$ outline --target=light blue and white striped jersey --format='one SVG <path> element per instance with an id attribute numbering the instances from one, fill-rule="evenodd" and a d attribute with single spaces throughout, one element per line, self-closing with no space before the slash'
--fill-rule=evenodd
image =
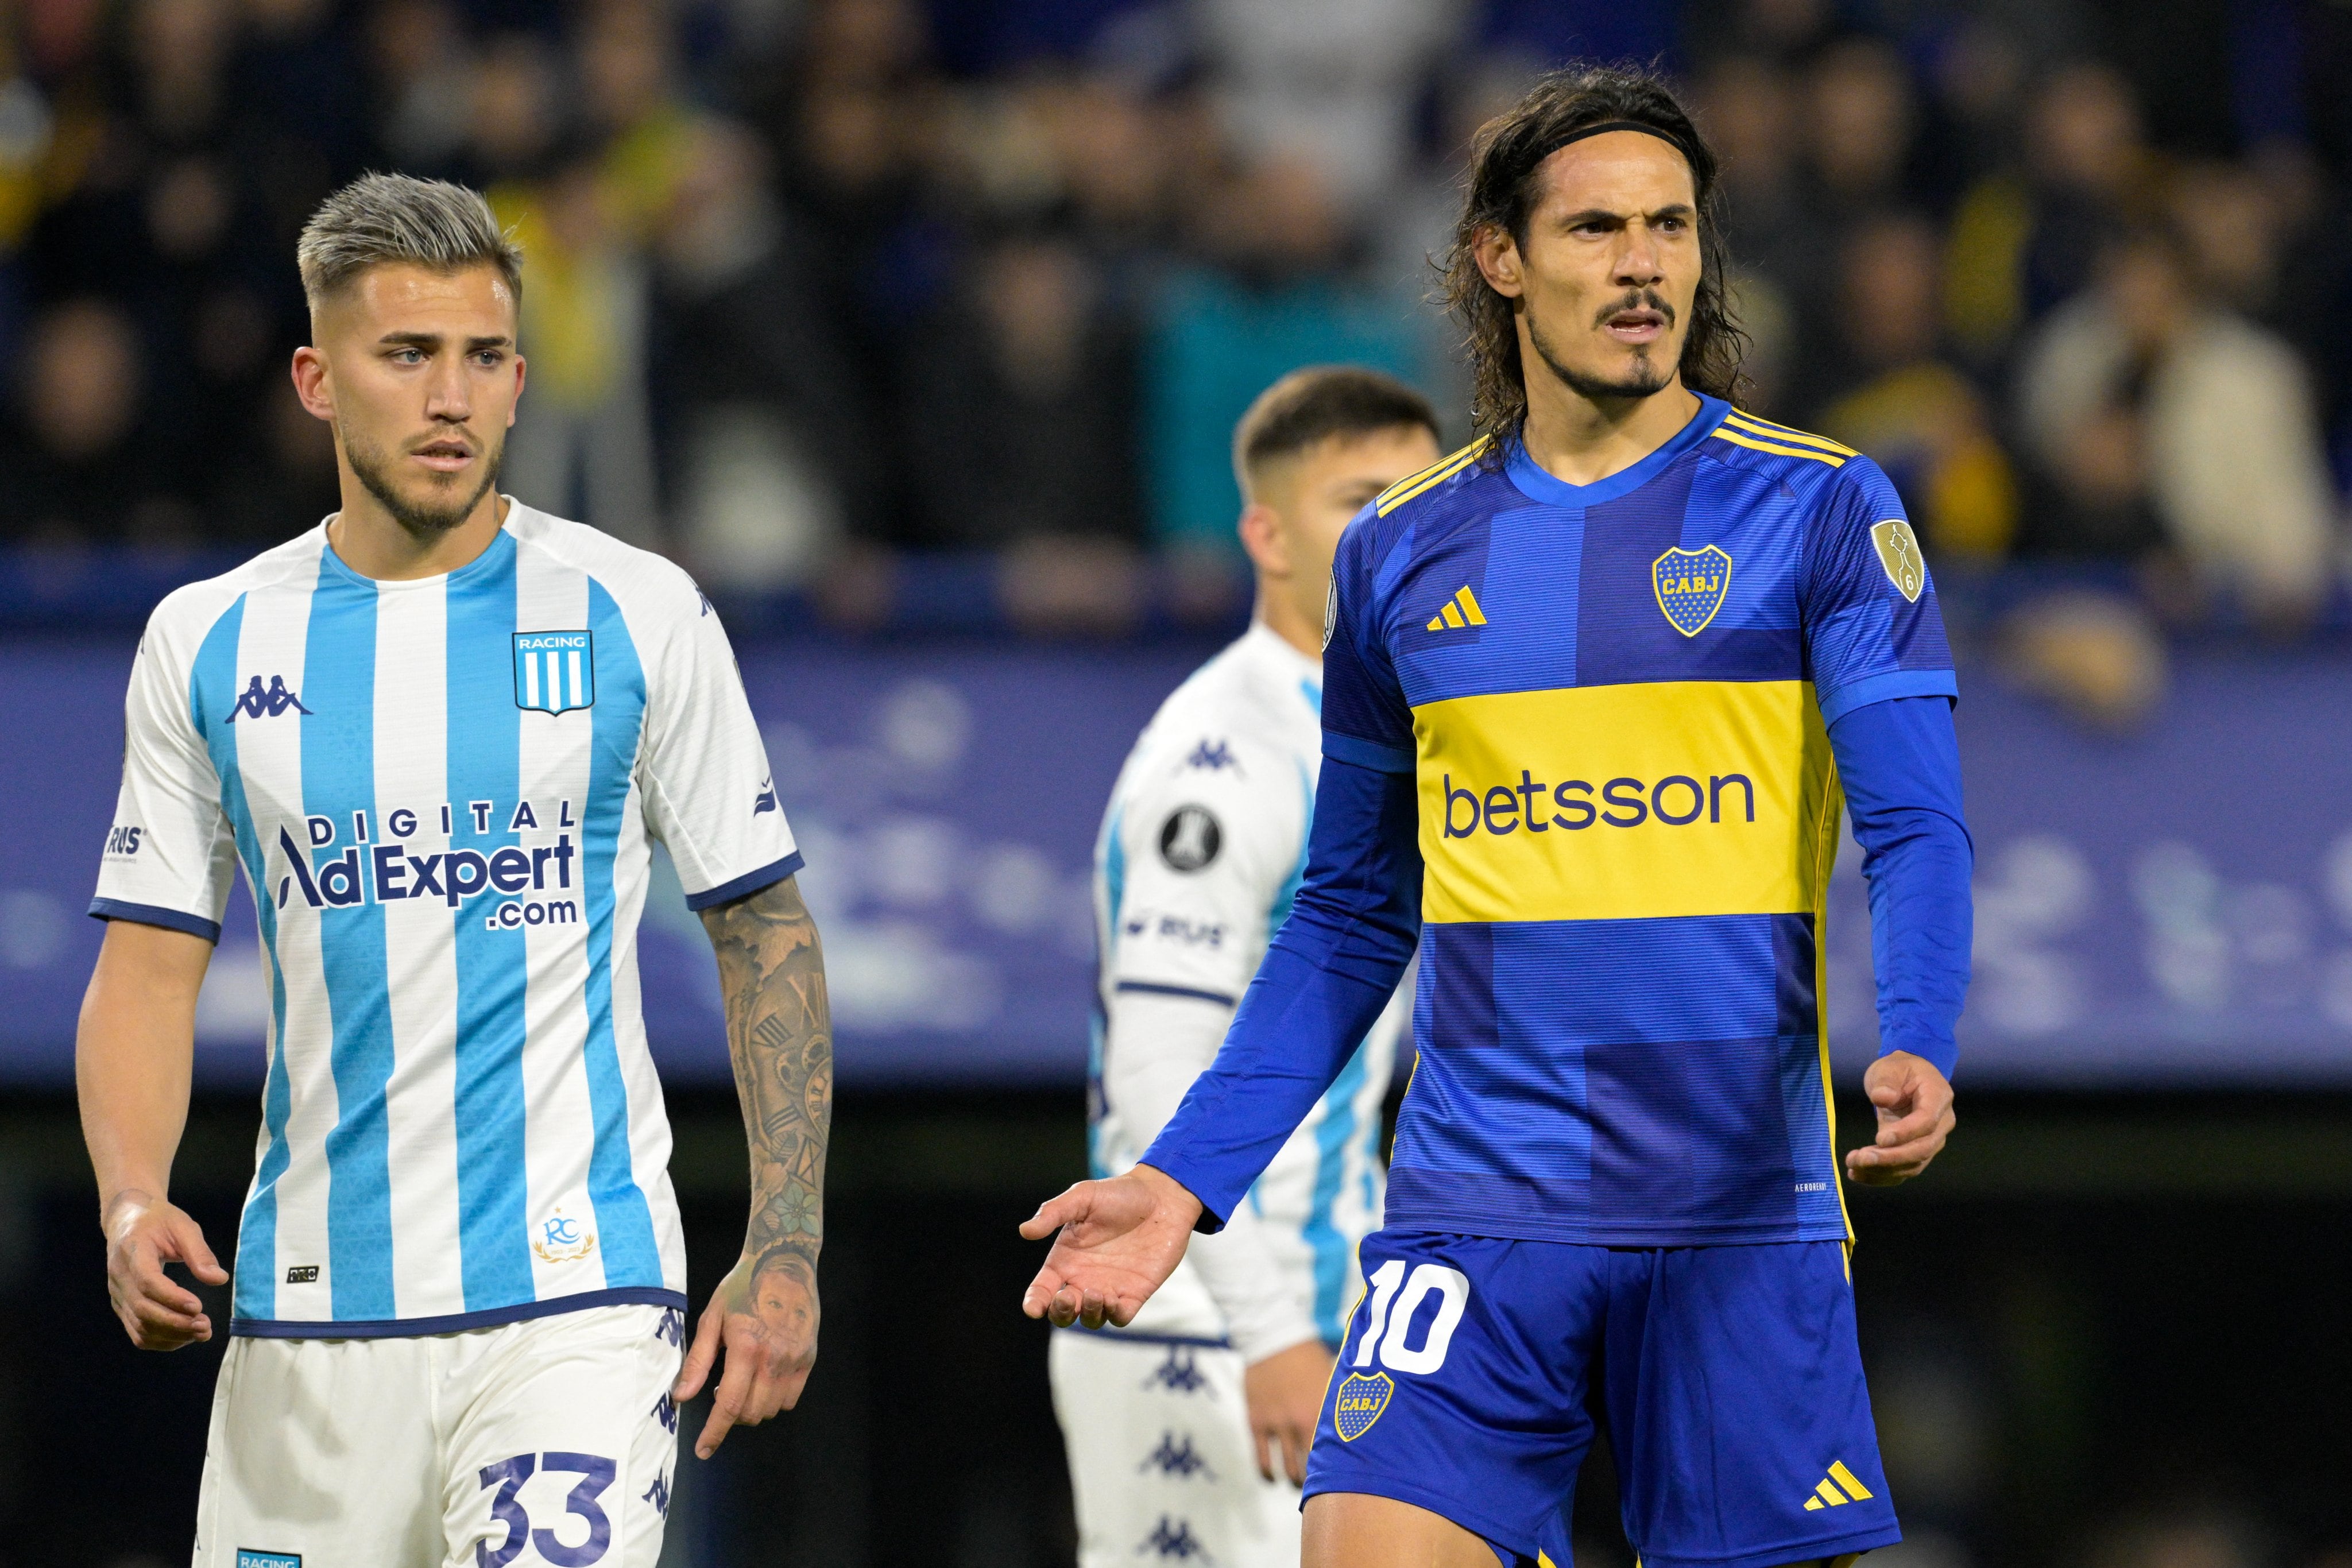
<path id="1" fill-rule="evenodd" d="M 224 576 L 178 590 L 153 612 L 130 683 L 123 785 L 91 912 L 217 937 L 235 863 L 254 893 L 272 1004 L 262 1131 L 236 1254 L 231 1332 L 272 1336 L 419 1335 L 618 1301 L 686 1305 L 683 1239 L 667 1169 L 670 1136 L 641 1018 L 635 945 L 654 837 L 665 844 L 697 909 L 788 877 L 800 863 L 723 630 L 694 584 L 676 566 L 583 527 L 509 502 L 505 526 L 480 558 L 446 577 L 383 582 L 355 574 L 329 548 L 324 525 Z"/>
<path id="2" fill-rule="evenodd" d="M 1259 623 L 1195 673 L 1164 702 L 1121 768 L 1098 839 L 1096 869 L 1099 1001 L 1090 1076 L 1090 1151 L 1097 1176 L 1131 1167 L 1210 1060 L 1302 881 L 1320 758 L 1320 664 Z M 1261 1177 L 1223 1233 L 1193 1239 L 1185 1261 L 1129 1327 L 1131 1333 L 1229 1340 L 1250 1360 L 1312 1337 L 1336 1346 L 1359 1285 L 1356 1244 L 1381 1223 L 1381 1113 L 1407 1007 L 1400 998 Z"/>

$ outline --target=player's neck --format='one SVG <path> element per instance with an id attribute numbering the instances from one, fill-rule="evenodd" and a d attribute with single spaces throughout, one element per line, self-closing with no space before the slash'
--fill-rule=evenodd
<path id="1" fill-rule="evenodd" d="M 1323 629 L 1319 600 L 1316 612 L 1310 616 L 1288 596 L 1260 584 L 1254 617 L 1255 623 L 1263 625 L 1304 657 L 1319 664 L 1323 643 Z"/>
<path id="2" fill-rule="evenodd" d="M 442 532 L 420 535 L 402 525 L 372 495 L 347 476 L 341 509 L 328 524 L 328 541 L 343 563 L 360 575 L 377 580 L 414 580 L 446 575 L 469 564 L 490 547 L 504 521 L 509 503 L 493 489 L 487 492 L 462 523 Z"/>
<path id="3" fill-rule="evenodd" d="M 1521 436 L 1530 459 L 1547 473 L 1572 485 L 1591 485 L 1632 466 L 1671 440 L 1700 411 L 1700 401 L 1675 378 L 1657 392 L 1642 397 L 1594 398 L 1582 394 L 1547 373 L 1529 380 L 1528 415 Z"/>

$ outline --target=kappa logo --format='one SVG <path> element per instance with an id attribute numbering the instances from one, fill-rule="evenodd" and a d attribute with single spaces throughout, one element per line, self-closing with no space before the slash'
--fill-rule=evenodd
<path id="1" fill-rule="evenodd" d="M 1733 559 L 1717 546 L 1710 544 L 1696 551 L 1676 549 L 1666 550 L 1652 563 L 1654 590 L 1660 607 L 1669 623 L 1686 637 L 1694 637 L 1712 622 L 1726 599 L 1733 568 Z"/>
<path id="2" fill-rule="evenodd" d="M 307 715 L 312 712 L 300 703 L 297 695 L 287 688 L 281 675 L 271 675 L 266 691 L 260 675 L 255 674 L 234 706 L 226 721 L 233 723 L 240 716 L 254 719 L 278 716 L 289 709 Z"/>
<path id="3" fill-rule="evenodd" d="M 1927 583 L 1927 569 L 1916 536 L 1906 520 L 1897 518 L 1880 521 L 1871 528 L 1871 538 L 1885 575 L 1909 602 L 1916 602 Z"/>
<path id="4" fill-rule="evenodd" d="M 1232 754 L 1227 741 L 1221 739 L 1213 744 L 1204 737 L 1184 761 L 1187 769 L 1202 769 L 1213 772 L 1231 767 L 1238 773 L 1243 772 L 1240 763 Z"/>
<path id="5" fill-rule="evenodd" d="M 1177 1520 L 1162 1515 L 1152 1531 L 1137 1549 L 1137 1555 L 1150 1555 L 1184 1562 L 1214 1563 L 1206 1548 L 1190 1529 L 1189 1521 Z"/>
<path id="6" fill-rule="evenodd" d="M 1190 1395 L 1208 1388 L 1208 1378 L 1198 1369 L 1196 1354 L 1191 1346 L 1171 1345 L 1164 1362 L 1144 1381 L 1143 1388 L 1164 1388 L 1175 1393 Z"/>
<path id="7" fill-rule="evenodd" d="M 1334 1405 L 1334 1426 L 1342 1440 L 1349 1443 L 1368 1431 L 1383 1413 L 1394 1391 L 1393 1380 L 1384 1372 L 1370 1375 L 1352 1374 L 1341 1383 Z"/>
<path id="8" fill-rule="evenodd" d="M 1158 1447 L 1138 1466 L 1139 1471 L 1156 1469 L 1162 1474 L 1187 1479 L 1197 1474 L 1204 1474 L 1212 1483 L 1217 1479 L 1215 1471 L 1197 1453 L 1192 1437 L 1188 1433 L 1180 1440 L 1172 1431 L 1164 1431 Z"/>

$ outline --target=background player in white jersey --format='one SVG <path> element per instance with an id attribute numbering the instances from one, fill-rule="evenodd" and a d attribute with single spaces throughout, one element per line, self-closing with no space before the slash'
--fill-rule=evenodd
<path id="1" fill-rule="evenodd" d="M 305 406 L 334 427 L 342 506 L 328 521 L 227 575 L 173 593 L 152 616 L 130 682 L 124 782 L 92 912 L 110 922 L 83 1009 L 77 1067 L 116 1310 L 135 1345 L 164 1351 L 212 1337 L 214 1322 L 167 1262 L 216 1286 L 230 1277 L 167 1188 L 189 1093 L 194 1005 L 239 861 L 258 912 L 273 1010 L 257 1171 L 239 1229 L 228 1347 L 214 1407 L 197 1531 L 196 1568 L 499 1568 L 517 1560 L 640 1568 L 658 1556 L 679 1416 L 724 1346 L 727 1364 L 698 1451 L 796 1401 L 814 1358 L 832 1051 L 820 947 L 792 877 L 800 864 L 724 633 L 693 583 L 667 562 L 499 496 L 494 483 L 525 373 L 515 339 L 520 259 L 477 194 L 446 183 L 372 175 L 331 196 L 304 231 L 299 253 L 314 335 L 292 368 Z M 751 1154 L 751 1220 L 742 1253 L 685 1345 L 684 1260 L 661 1098 L 639 1014 L 635 945 L 653 837 L 665 842 L 716 946 Z"/>
<path id="2" fill-rule="evenodd" d="M 1383 489 L 1437 460 L 1435 418 L 1417 392 L 1377 372 L 1337 366 L 1293 371 L 1262 393 L 1237 427 L 1234 461 L 1246 505 L 1238 527 L 1258 580 L 1253 626 L 1168 697 L 1124 765 L 1107 812 L 1096 859 L 1100 1007 L 1092 1079 L 1090 1158 L 1098 1177 L 1131 1167 L 1217 1051 L 1239 998 L 1299 884 L 1320 757 L 1321 633 L 1334 549 L 1347 521 Z M 1356 1243 L 1381 1225 L 1381 1114 L 1404 1011 L 1402 994 L 1218 1237 L 1199 1239 L 1177 1273 L 1127 1329 L 1056 1332 L 1049 1358 L 1055 1399 L 1070 1457 L 1084 1568 L 1131 1562 L 1139 1549 L 1233 1565 L 1296 1564 L 1299 1550 L 1298 1483 L 1346 1315 L 1359 1292 Z"/>

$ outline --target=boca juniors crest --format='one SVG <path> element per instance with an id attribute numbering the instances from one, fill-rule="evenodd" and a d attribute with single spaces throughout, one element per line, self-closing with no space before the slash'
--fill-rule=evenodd
<path id="1" fill-rule="evenodd" d="M 1695 636 L 1710 623 L 1725 601 L 1733 566 L 1732 559 L 1718 547 L 1711 544 L 1696 551 L 1675 549 L 1663 553 L 1653 564 L 1654 587 L 1660 608 L 1669 622 L 1685 637 Z"/>
<path id="2" fill-rule="evenodd" d="M 1352 1441 L 1370 1428 L 1386 1408 L 1395 1387 L 1392 1381 L 1384 1372 L 1369 1376 L 1360 1374 L 1349 1375 L 1340 1385 L 1334 1406 L 1334 1425 L 1342 1441 Z"/>
<path id="3" fill-rule="evenodd" d="M 515 702 L 522 709 L 555 714 L 591 707 L 594 700 L 594 672 L 591 632 L 584 631 L 514 632 Z"/>

